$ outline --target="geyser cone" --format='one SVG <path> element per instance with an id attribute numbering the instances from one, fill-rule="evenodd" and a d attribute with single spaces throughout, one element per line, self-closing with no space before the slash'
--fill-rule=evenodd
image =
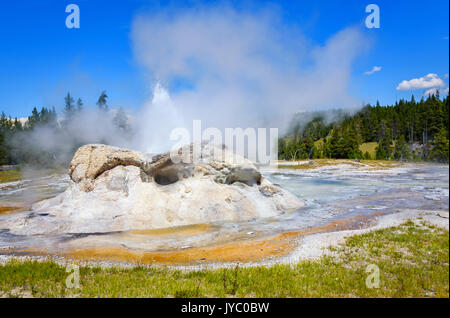
<path id="1" fill-rule="evenodd" d="M 201 144 L 202 157 L 194 163 L 184 162 L 174 163 L 169 153 L 151 157 L 145 154 L 129 150 L 103 145 L 86 145 L 78 149 L 72 160 L 69 172 L 71 184 L 65 192 L 54 198 L 37 203 L 33 208 L 37 216 L 25 222 L 18 222 L 10 228 L 11 232 L 18 234 L 57 233 L 85 233 L 119 231 L 138 229 L 151 229 L 212 222 L 228 221 L 239 222 L 279 215 L 302 207 L 304 203 L 295 196 L 265 179 L 251 162 L 223 148 L 218 149 L 211 144 Z M 47 218 L 39 217 L 39 213 L 47 213 Z M 217 150 L 221 150 L 221 157 L 217 157 Z M 193 146 L 183 148 L 192 151 Z M 187 157 L 193 157 L 191 152 Z"/>

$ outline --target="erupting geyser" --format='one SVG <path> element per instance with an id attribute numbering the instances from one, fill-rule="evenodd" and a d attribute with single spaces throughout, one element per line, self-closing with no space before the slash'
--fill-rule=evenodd
<path id="1" fill-rule="evenodd" d="M 302 207 L 304 203 L 295 196 L 264 178 L 252 162 L 228 150 L 224 147 L 219 148 L 211 144 L 200 144 L 201 156 L 198 160 L 193 160 L 193 144 L 182 149 L 188 149 L 188 156 L 180 156 L 181 161 L 173 160 L 169 153 L 153 156 L 129 150 L 98 144 L 93 144 L 80 147 L 72 159 L 69 172 L 72 182 L 65 192 L 53 198 L 39 202 L 33 206 L 33 217 L 27 217 L 26 222 L 12 221 L 10 231 L 15 234 L 86 233 L 160 228 L 209 222 L 226 221 L 238 222 L 279 215 Z"/>

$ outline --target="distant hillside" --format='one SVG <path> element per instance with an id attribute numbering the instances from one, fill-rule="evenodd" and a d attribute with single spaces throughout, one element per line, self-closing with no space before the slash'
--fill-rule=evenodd
<path id="1" fill-rule="evenodd" d="M 401 100 L 393 105 L 367 105 L 355 114 L 350 115 L 341 110 L 297 114 L 293 118 L 287 134 L 279 141 L 279 158 L 288 160 L 314 158 L 364 158 L 368 159 L 425 160 L 448 162 L 449 114 L 449 96 L 442 99 L 438 96 L 432 95 L 425 99 L 423 97 L 419 102 L 415 101 L 414 96 L 409 101 Z"/>

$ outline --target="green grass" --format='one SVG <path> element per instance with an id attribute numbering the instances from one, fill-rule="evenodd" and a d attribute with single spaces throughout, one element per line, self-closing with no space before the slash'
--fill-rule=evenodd
<path id="1" fill-rule="evenodd" d="M 17 181 L 21 179 L 22 177 L 21 172 L 18 170 L 9 170 L 7 171 L 0 171 L 0 183 L 3 183 Z"/>
<path id="2" fill-rule="evenodd" d="M 367 142 L 369 143 L 364 143 L 359 146 L 360 149 L 363 154 L 364 154 L 367 152 L 370 154 L 371 158 L 375 158 L 376 156 L 376 148 L 378 145 L 378 143 L 376 142 Z"/>
<path id="3" fill-rule="evenodd" d="M 40 262 L 29 261 L 22 263 L 13 260 L 0 267 L 0 296 L 19 297 L 23 296 L 46 297 L 449 297 L 449 235 L 448 231 L 424 224 L 417 225 L 411 221 L 400 226 L 377 231 L 347 239 L 346 243 L 334 249 L 337 255 L 324 257 L 315 261 L 304 261 L 296 265 L 277 265 L 269 267 L 235 268 L 186 272 L 164 268 L 138 267 L 126 269 L 114 268 L 94 268 L 80 267 L 80 289 L 65 289 L 66 272 L 65 268 L 50 261 Z M 376 264 L 380 270 L 380 288 L 368 288 L 365 283 L 367 278 L 366 267 L 370 264 Z"/>

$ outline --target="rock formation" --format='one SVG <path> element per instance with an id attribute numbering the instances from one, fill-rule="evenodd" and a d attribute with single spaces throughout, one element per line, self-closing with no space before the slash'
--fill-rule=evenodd
<path id="1" fill-rule="evenodd" d="M 104 145 L 92 144 L 83 146 L 77 150 L 70 165 L 69 174 L 72 181 L 68 189 L 57 197 L 39 202 L 32 207 L 36 216 L 23 225 L 10 228 L 14 233 L 86 233 L 159 228 L 210 222 L 232 221 L 239 222 L 260 218 L 271 217 L 298 209 L 304 203 L 295 196 L 264 178 L 252 162 L 224 148 L 218 148 L 210 144 L 200 144 L 201 157 L 194 161 L 193 145 L 187 146 L 187 155 L 181 151 L 172 156 L 168 153 L 155 156 Z"/>

